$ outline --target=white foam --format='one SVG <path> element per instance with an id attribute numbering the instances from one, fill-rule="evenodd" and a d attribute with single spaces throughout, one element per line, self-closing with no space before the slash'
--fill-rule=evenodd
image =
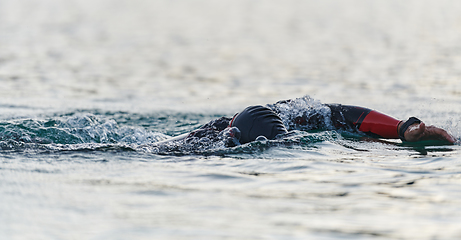
<path id="1" fill-rule="evenodd" d="M 331 111 L 329 107 L 323 104 L 318 100 L 316 100 L 305 94 L 305 96 L 287 101 L 279 102 L 275 104 L 270 104 L 267 106 L 277 112 L 285 126 L 290 130 L 295 129 L 299 130 L 300 126 L 296 126 L 295 122 L 296 118 L 302 117 L 308 119 L 313 116 L 320 117 L 320 122 L 322 122 L 322 127 L 331 128 Z M 302 129 L 313 129 L 319 126 L 306 125 L 300 128 Z"/>

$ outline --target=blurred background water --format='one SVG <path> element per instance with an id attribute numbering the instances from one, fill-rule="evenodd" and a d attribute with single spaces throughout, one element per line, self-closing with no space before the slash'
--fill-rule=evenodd
<path id="1" fill-rule="evenodd" d="M 298 0 L 276 1 L 212 0 L 166 1 L 119 0 L 67 1 L 51 0 L 1 0 L 0 6 L 0 239 L 368 239 L 460 239 L 461 162 L 459 145 L 403 145 L 398 141 L 376 142 L 350 138 L 338 132 L 298 133 L 294 146 L 274 146 L 269 143 L 256 143 L 232 149 L 221 149 L 199 154 L 157 152 L 150 146 L 157 141 L 192 130 L 214 118 L 231 115 L 249 105 L 273 103 L 279 100 L 308 95 L 322 102 L 359 105 L 379 110 L 400 119 L 416 116 L 427 122 L 447 129 L 459 139 L 461 135 L 459 123 L 461 87 L 461 2 L 450 0 L 378 0 L 324 1 Z"/>

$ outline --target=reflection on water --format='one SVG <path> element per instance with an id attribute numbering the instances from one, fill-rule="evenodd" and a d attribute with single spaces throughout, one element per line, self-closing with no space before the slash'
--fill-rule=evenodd
<path id="1" fill-rule="evenodd" d="M 388 112 L 397 106 L 407 111 L 421 106 L 403 104 L 409 101 L 422 101 L 427 105 L 435 98 L 443 99 L 438 105 L 446 109 L 460 97 L 461 87 L 458 80 L 460 59 L 458 12 L 461 5 L 455 1 L 434 2 L 430 1 L 356 1 L 352 4 L 334 0 L 322 1 L 308 1 L 292 0 L 281 3 L 276 1 L 250 2 L 241 0 L 213 2 L 206 0 L 195 0 L 187 3 L 166 1 L 153 1 L 99 0 L 94 2 L 45 0 L 39 1 L 26 0 L 22 1 L 2 1 L 0 8 L 0 29 L 2 40 L 0 73 L 4 87 L 0 89 L 5 103 L 17 105 L 25 101 L 25 105 L 67 107 L 70 103 L 84 107 L 99 106 L 129 109 L 134 107 L 143 109 L 162 108 L 204 107 L 216 109 L 220 107 L 239 109 L 249 104 L 264 104 L 307 94 L 323 101 L 379 106 Z"/>

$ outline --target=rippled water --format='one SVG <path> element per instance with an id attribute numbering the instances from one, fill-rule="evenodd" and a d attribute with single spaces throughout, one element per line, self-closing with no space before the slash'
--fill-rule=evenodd
<path id="1" fill-rule="evenodd" d="M 453 0 L 432 1 L 428 0 L 281 1 L 209 0 L 174 1 L 110 0 L 81 1 L 37 0 L 2 0 L 0 8 L 0 239 L 454 239 L 461 238 L 461 171 L 460 144 L 447 145 L 436 142 L 404 144 L 396 140 L 382 141 L 340 131 L 298 131 L 280 140 L 255 142 L 231 148 L 220 145 L 158 147 L 156 142 L 193 130 L 213 119 L 234 114 L 249 105 L 274 103 L 279 100 L 307 96 L 314 98 L 310 104 L 339 103 L 369 107 L 402 119 L 415 115 L 427 123 L 443 127 L 460 140 L 461 52 L 461 4 Z M 284 110 L 282 118 L 298 113 Z"/>

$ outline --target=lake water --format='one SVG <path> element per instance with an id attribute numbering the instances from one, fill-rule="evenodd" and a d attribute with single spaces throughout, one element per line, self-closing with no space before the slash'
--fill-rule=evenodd
<path id="1" fill-rule="evenodd" d="M 159 149 L 155 142 L 190 131 L 222 115 L 229 117 L 249 105 L 274 103 L 278 100 L 310 96 L 314 102 L 351 104 L 372 108 L 400 119 L 416 116 L 426 122 L 446 129 L 460 140 L 461 88 L 461 2 L 452 0 L 374 0 L 324 0 L 251 1 L 245 0 L 151 0 L 99 0 L 89 1 L 67 0 L 1 0 L 0 8 L 0 239 L 461 239 L 461 146 L 434 143 L 402 144 L 399 140 L 375 141 L 339 131 L 307 132 L 299 131 L 285 140 L 289 145 L 274 141 L 252 143 L 232 148 L 226 147 Z"/>

